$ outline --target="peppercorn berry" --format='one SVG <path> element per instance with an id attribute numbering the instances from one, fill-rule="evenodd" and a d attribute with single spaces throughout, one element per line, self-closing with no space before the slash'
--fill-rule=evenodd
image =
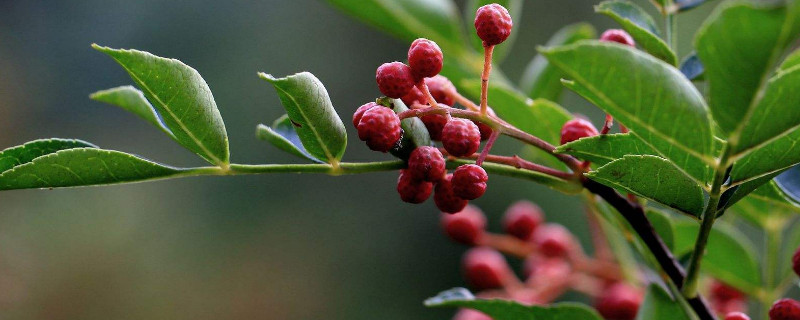
<path id="1" fill-rule="evenodd" d="M 502 254 L 493 249 L 485 247 L 473 248 L 466 252 L 462 261 L 464 274 L 468 281 L 477 289 L 487 289 L 503 287 L 506 282 L 512 274 L 510 268 Z"/>
<path id="2" fill-rule="evenodd" d="M 391 109 L 380 106 L 374 106 L 364 111 L 357 126 L 358 135 L 361 140 L 366 142 L 368 147 L 372 150 L 382 152 L 386 152 L 392 149 L 402 137 L 402 132 L 400 119 Z"/>
<path id="3" fill-rule="evenodd" d="M 769 311 L 770 320 L 795 320 L 800 319 L 800 302 L 789 298 L 785 298 L 777 301 L 773 304 Z"/>
<path id="4" fill-rule="evenodd" d="M 578 118 L 567 121 L 564 125 L 561 130 L 561 145 L 578 140 L 582 138 L 594 136 L 599 135 L 599 133 L 592 123 L 583 119 Z"/>
<path id="5" fill-rule="evenodd" d="M 462 199 L 471 200 L 477 199 L 485 193 L 488 179 L 488 175 L 482 167 L 472 164 L 458 166 L 453 175 L 452 183 L 454 194 Z"/>
<path id="6" fill-rule="evenodd" d="M 438 209 L 443 212 L 453 214 L 461 211 L 468 205 L 468 201 L 457 196 L 453 193 L 452 178 L 453 178 L 452 174 L 448 174 L 444 179 L 438 181 L 434 189 L 434 201 Z"/>
<path id="7" fill-rule="evenodd" d="M 529 240 L 538 226 L 543 222 L 544 218 L 541 210 L 538 206 L 531 202 L 522 200 L 517 202 L 507 209 L 502 221 L 505 232 L 522 240 Z"/>
<path id="8" fill-rule="evenodd" d="M 463 210 L 457 213 L 453 214 L 442 213 L 440 218 L 442 227 L 448 237 L 457 242 L 470 245 L 475 245 L 485 232 L 486 224 L 486 218 L 482 211 L 476 207 L 468 204 Z"/>
<path id="9" fill-rule="evenodd" d="M 631 46 L 635 46 L 634 40 L 626 31 L 619 29 L 609 29 L 604 32 L 600 37 L 600 41 L 609 42 L 616 42 L 625 45 Z"/>
<path id="10" fill-rule="evenodd" d="M 398 99 L 406 95 L 414 87 L 416 83 L 411 70 L 410 67 L 400 62 L 383 63 L 376 71 L 376 81 L 381 92 L 383 94 L 388 97 Z"/>
<path id="11" fill-rule="evenodd" d="M 440 180 L 446 175 L 445 160 L 441 152 L 437 148 L 430 146 L 423 146 L 415 149 L 411 154 L 408 160 L 408 172 L 416 179 L 431 182 L 435 182 Z"/>
<path id="12" fill-rule="evenodd" d="M 433 183 L 416 179 L 406 170 L 401 170 L 398 178 L 397 189 L 402 201 L 415 204 L 423 203 L 430 197 L 433 187 Z"/>
<path id="13" fill-rule="evenodd" d="M 408 59 L 411 70 L 417 80 L 435 76 L 441 71 L 443 64 L 443 53 L 436 43 L 427 39 L 421 38 L 416 40 L 412 43 L 408 52 Z"/>
<path id="14" fill-rule="evenodd" d="M 483 47 L 489 47 L 502 43 L 510 36 L 513 25 L 512 19 L 507 9 L 499 4 L 493 3 L 479 8 L 476 13 L 476 17 L 474 23 L 478 37 L 483 41 Z"/>
<path id="15" fill-rule="evenodd" d="M 449 120 L 442 130 L 441 137 L 442 145 L 449 154 L 456 157 L 462 157 L 471 155 L 477 151 L 480 145 L 480 133 L 478 127 L 472 122 L 468 120 L 457 118 Z"/>

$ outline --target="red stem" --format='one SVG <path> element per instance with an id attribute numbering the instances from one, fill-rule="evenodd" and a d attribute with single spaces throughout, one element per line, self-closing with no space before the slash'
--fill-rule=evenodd
<path id="1" fill-rule="evenodd" d="M 481 95 L 480 105 L 481 107 L 481 114 L 485 116 L 487 112 L 488 100 L 488 87 L 489 79 L 492 67 L 492 57 L 494 46 L 484 47 L 484 64 L 483 71 L 481 79 L 482 80 Z"/>
<path id="2" fill-rule="evenodd" d="M 481 166 L 484 161 L 486 158 L 493 145 L 499 136 L 500 132 L 497 130 L 493 130 L 482 151 L 476 161 L 476 165 Z"/>

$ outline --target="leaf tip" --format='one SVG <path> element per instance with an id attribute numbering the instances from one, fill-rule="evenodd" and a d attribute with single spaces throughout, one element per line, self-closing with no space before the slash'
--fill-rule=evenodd
<path id="1" fill-rule="evenodd" d="M 451 289 L 441 292 L 433 297 L 429 298 L 424 301 L 424 305 L 428 307 L 439 306 L 448 302 L 455 301 L 463 301 L 474 300 L 475 296 L 467 289 L 460 287 L 455 288 Z"/>

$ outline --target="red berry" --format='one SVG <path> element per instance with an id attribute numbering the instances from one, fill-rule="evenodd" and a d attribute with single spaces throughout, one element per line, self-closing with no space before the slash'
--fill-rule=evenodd
<path id="1" fill-rule="evenodd" d="M 455 102 L 454 98 L 449 94 L 456 90 L 454 86 L 450 80 L 445 77 L 440 75 L 433 76 L 435 77 L 425 79 L 425 82 L 431 94 L 437 103 L 444 104 L 448 106 L 453 106 Z"/>
<path id="2" fill-rule="evenodd" d="M 789 298 L 785 298 L 777 301 L 773 304 L 769 311 L 770 320 L 796 320 L 800 319 L 800 302 Z"/>
<path id="3" fill-rule="evenodd" d="M 405 96 L 404 95 L 401 99 L 410 109 L 415 103 L 425 105 L 428 103 L 427 98 L 415 85 Z"/>
<path id="4" fill-rule="evenodd" d="M 399 99 L 406 95 L 415 85 L 415 81 L 410 67 L 400 62 L 392 62 L 390 63 L 385 63 L 378 68 L 376 72 L 376 80 L 380 91 L 387 97 Z"/>
<path id="5" fill-rule="evenodd" d="M 518 201 L 506 210 L 503 220 L 503 225 L 505 232 L 522 240 L 529 240 L 538 226 L 544 221 L 543 215 L 541 209 L 536 205 L 531 202 L 522 200 L 524 201 Z"/>
<path id="6" fill-rule="evenodd" d="M 488 179 L 488 175 L 482 167 L 472 164 L 458 166 L 453 175 L 452 183 L 454 194 L 462 199 L 471 200 L 477 199 L 485 193 Z"/>
<path id="7" fill-rule="evenodd" d="M 433 187 L 433 183 L 415 179 L 407 170 L 401 170 L 398 178 L 397 189 L 402 201 L 415 204 L 422 203 L 430 197 Z"/>
<path id="8" fill-rule="evenodd" d="M 609 42 L 615 42 L 630 46 L 636 46 L 634 40 L 628 33 L 623 30 L 619 29 L 609 29 L 604 32 L 600 37 L 600 41 Z"/>
<path id="9" fill-rule="evenodd" d="M 735 300 L 739 300 L 744 299 L 744 294 L 736 289 L 722 282 L 716 280 L 712 280 L 710 287 L 710 298 L 723 301 Z"/>
<path id="10" fill-rule="evenodd" d="M 446 175 L 445 160 L 441 152 L 437 148 L 430 146 L 423 146 L 415 149 L 411 154 L 408 161 L 408 172 L 416 179 L 425 181 L 434 182 L 441 180 Z"/>
<path id="11" fill-rule="evenodd" d="M 797 275 L 800 276 L 800 248 L 798 248 L 794 254 L 792 258 L 792 268 Z"/>
<path id="12" fill-rule="evenodd" d="M 360 121 L 364 113 L 365 112 L 370 109 L 374 107 L 379 106 L 377 103 L 373 102 L 369 102 L 359 107 L 356 111 L 353 116 L 353 126 L 357 128 Z"/>
<path id="13" fill-rule="evenodd" d="M 595 306 L 599 313 L 607 320 L 631 320 L 635 319 L 638 310 L 643 298 L 643 296 L 639 290 L 624 283 L 618 283 L 610 286 L 604 291 Z"/>
<path id="14" fill-rule="evenodd" d="M 474 23 L 478 36 L 483 42 L 484 47 L 494 46 L 503 42 L 508 38 L 511 33 L 513 23 L 510 15 L 506 8 L 498 4 L 491 4 L 480 7 L 477 11 Z"/>
<path id="15" fill-rule="evenodd" d="M 462 211 L 467 206 L 468 202 L 467 200 L 457 197 L 453 192 L 452 179 L 452 174 L 448 174 L 445 178 L 437 182 L 434 191 L 434 202 L 439 210 L 445 213 L 456 213 Z"/>
<path id="16" fill-rule="evenodd" d="M 453 318 L 453 320 L 492 320 L 492 318 L 481 312 L 471 309 L 460 309 Z"/>
<path id="17" fill-rule="evenodd" d="M 572 234 L 563 226 L 556 224 L 547 224 L 537 228 L 533 235 L 533 241 L 541 254 L 547 257 L 563 257 L 568 255 L 572 250 L 574 246 L 574 241 Z"/>
<path id="18" fill-rule="evenodd" d="M 370 108 L 364 112 L 357 126 L 359 138 L 363 141 L 365 141 L 370 149 L 375 151 L 386 152 L 390 150 L 395 146 L 402 136 L 401 123 L 399 117 L 390 109 L 382 106 Z"/>
<path id="19" fill-rule="evenodd" d="M 441 141 L 442 132 L 444 128 L 449 121 L 445 115 L 437 114 L 433 114 L 420 117 L 421 120 L 424 124 L 429 133 L 431 139 L 437 141 Z"/>
<path id="20" fill-rule="evenodd" d="M 468 120 L 457 118 L 453 118 L 445 125 L 442 131 L 441 136 L 442 145 L 449 154 L 456 157 L 470 156 L 477 151 L 480 145 L 480 133 L 478 127 L 472 122 Z"/>
<path id="21" fill-rule="evenodd" d="M 427 39 L 421 38 L 416 40 L 412 43 L 408 52 L 408 58 L 409 64 L 415 77 L 418 79 L 426 78 L 436 76 L 441 71 L 443 64 L 443 53 L 436 43 Z"/>
<path id="22" fill-rule="evenodd" d="M 478 290 L 503 287 L 506 282 L 512 273 L 504 257 L 496 250 L 485 247 L 478 247 L 470 249 L 466 252 L 462 261 L 464 274 L 467 279 Z"/>
<path id="23" fill-rule="evenodd" d="M 467 205 L 462 211 L 454 214 L 441 213 L 441 224 L 446 234 L 453 240 L 457 242 L 471 245 L 475 245 L 480 237 L 484 234 L 486 226 L 486 218 L 482 211 L 475 206 Z"/>
<path id="24" fill-rule="evenodd" d="M 750 317 L 745 314 L 741 312 L 732 312 L 727 314 L 726 313 L 724 320 L 750 320 Z"/>
<path id="25" fill-rule="evenodd" d="M 583 119 L 578 118 L 567 121 L 564 125 L 561 130 L 561 143 L 562 145 L 582 138 L 599 135 L 599 133 L 592 123 Z"/>

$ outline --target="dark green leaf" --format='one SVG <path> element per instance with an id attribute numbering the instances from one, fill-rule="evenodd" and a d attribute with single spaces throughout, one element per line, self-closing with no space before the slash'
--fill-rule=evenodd
<path id="1" fill-rule="evenodd" d="M 0 173 L 19 165 L 27 163 L 36 158 L 62 150 L 77 148 L 97 148 L 96 146 L 85 141 L 70 139 L 60 139 L 54 138 L 52 139 L 44 139 L 32 141 L 19 146 L 8 148 L 0 152 Z"/>
<path id="2" fill-rule="evenodd" d="M 619 188 L 653 200 L 691 215 L 698 216 L 704 208 L 704 194 L 700 186 L 695 183 L 692 179 L 684 174 L 673 164 L 662 158 L 654 156 L 624 156 L 623 158 L 611 162 L 593 171 L 586 174 L 589 178 L 612 187 Z"/>
<path id="3" fill-rule="evenodd" d="M 700 182 L 706 182 L 710 177 L 708 165 L 713 162 L 713 153 L 711 127 L 708 111 L 702 96 L 688 79 L 675 68 L 640 51 L 621 45 L 591 41 L 583 41 L 573 45 L 541 50 L 552 64 L 558 67 L 574 80 L 565 82 L 567 86 L 598 106 L 624 125 L 661 155 L 675 163 L 678 167 Z"/>
<path id="4" fill-rule="evenodd" d="M 749 294 L 753 294 L 760 286 L 761 276 L 753 245 L 745 235 L 723 221 L 717 221 L 711 231 L 702 265 L 702 270 L 730 285 Z M 699 229 L 699 223 L 686 219 L 678 219 L 673 222 L 675 233 L 675 247 L 673 253 L 679 256 L 690 253 L 693 248 Z M 732 256 L 736 258 L 736 263 L 731 263 Z"/>
<path id="5" fill-rule="evenodd" d="M 659 286 L 654 284 L 649 286 L 643 302 L 637 314 L 636 320 L 689 320 L 693 319 L 690 315 L 686 313 L 686 309 L 681 306 L 681 302 L 675 300 Z"/>
<path id="6" fill-rule="evenodd" d="M 464 40 L 461 27 L 461 20 L 456 5 L 450 0 L 362 0 L 358 1 L 346 0 L 325 0 L 330 4 L 366 23 L 374 26 L 409 42 L 417 38 L 423 37 L 437 42 L 447 54 L 453 54 L 460 55 L 464 50 Z"/>
<path id="7" fill-rule="evenodd" d="M 490 316 L 494 320 L 569 320 L 575 319 L 586 320 L 602 320 L 596 311 L 586 306 L 573 303 L 560 303 L 548 307 L 536 306 L 526 306 L 513 301 L 494 299 L 489 300 L 485 299 L 476 299 L 468 290 L 461 288 L 455 288 L 441 293 L 435 297 L 430 298 L 425 301 L 425 305 L 429 307 L 458 307 L 474 309 L 482 312 Z"/>
<path id="8" fill-rule="evenodd" d="M 562 73 L 555 67 L 550 65 L 545 57 L 538 53 L 525 69 L 520 81 L 520 87 L 522 91 L 532 98 L 542 98 L 557 102 L 563 91 L 563 87 L 560 81 L 562 77 Z M 592 39 L 596 37 L 596 32 L 593 26 L 587 23 L 579 23 L 568 25 L 562 28 L 550 38 L 546 45 L 548 47 L 565 45 L 574 43 L 580 40 Z"/>
<path id="9" fill-rule="evenodd" d="M 418 117 L 411 117 L 401 121 L 401 127 L 403 130 L 403 135 L 399 147 L 389 150 L 393 155 L 401 159 L 407 160 L 414 149 L 420 146 L 431 146 L 431 141 L 430 136 L 423 122 Z M 393 99 L 386 97 L 377 99 L 377 103 L 390 108 L 398 114 L 410 109 L 399 99 Z"/>
<path id="10" fill-rule="evenodd" d="M 569 154 L 583 160 L 587 160 L 598 165 L 604 165 L 610 162 L 621 158 L 627 155 L 657 155 L 656 151 L 636 137 L 629 133 L 625 134 L 611 134 L 601 135 L 585 138 L 557 147 L 556 152 L 559 153 Z"/>
<path id="11" fill-rule="evenodd" d="M 704 71 L 704 67 L 702 63 L 694 52 L 693 52 L 682 61 L 680 67 L 681 72 L 690 80 L 700 80 L 703 76 Z"/>
<path id="12" fill-rule="evenodd" d="M 514 25 L 514 29 L 507 40 L 501 45 L 495 47 L 493 53 L 493 58 L 496 63 L 500 63 L 508 54 L 519 32 L 519 28 L 521 20 L 521 15 L 523 7 L 523 0 L 469 0 L 465 7 L 465 21 L 468 26 L 470 42 L 475 50 L 482 52 L 483 50 L 482 40 L 478 37 L 473 25 L 477 9 L 482 6 L 494 3 L 499 4 L 508 9 Z"/>
<path id="13" fill-rule="evenodd" d="M 800 112 L 796 112 L 800 104 L 800 65 L 780 72 L 770 79 L 766 86 L 763 98 L 758 102 L 753 110 L 749 120 L 743 126 L 737 148 L 738 153 L 744 154 L 751 150 L 767 145 L 772 141 L 777 140 L 800 127 Z M 800 162 L 800 156 L 796 160 Z"/>
<path id="14" fill-rule="evenodd" d="M 308 72 L 304 72 L 283 78 L 276 78 L 264 73 L 259 73 L 260 77 L 273 85 L 277 92 L 292 124 L 297 132 L 301 141 L 307 152 L 317 159 L 330 163 L 336 163 L 343 157 L 347 142 L 345 127 L 335 110 L 324 86 L 315 76 Z"/>
<path id="15" fill-rule="evenodd" d="M 654 56 L 672 65 L 677 65 L 677 58 L 675 54 L 664 41 L 659 36 L 660 33 L 653 19 L 648 13 L 638 6 L 628 1 L 614 0 L 602 2 L 594 8 L 596 12 L 609 16 L 621 25 L 634 39 L 639 46 Z"/>
<path id="16" fill-rule="evenodd" d="M 648 219 L 651 223 L 656 231 L 661 237 L 664 242 L 669 248 L 674 250 L 675 246 L 674 235 L 675 237 L 675 230 L 670 216 L 666 213 L 650 208 L 647 209 L 646 214 Z"/>
<path id="17" fill-rule="evenodd" d="M 792 10 L 792 18 L 787 20 L 787 9 L 783 7 L 778 8 L 759 5 L 751 2 L 739 1 L 731 1 L 723 4 L 708 18 L 697 34 L 695 45 L 698 56 L 705 66 L 705 76 L 709 83 L 709 104 L 714 118 L 724 133 L 729 134 L 739 129 L 742 124 L 747 123 L 748 113 L 757 104 L 755 100 L 765 78 L 771 71 L 771 67 L 787 45 L 796 36 L 799 20 L 796 16 L 796 10 Z"/>
<path id="18" fill-rule="evenodd" d="M 0 176 L 0 190 L 5 190 L 35 188 L 50 188 L 113 184 L 120 183 L 158 179 L 181 174 L 181 170 L 159 164 L 122 152 L 92 148 L 75 148 L 55 152 L 42 156 L 3 172 Z"/>
<path id="19" fill-rule="evenodd" d="M 259 139 L 267 141 L 276 147 L 286 152 L 297 156 L 306 159 L 316 162 L 324 163 L 324 162 L 310 155 L 305 149 L 298 134 L 287 115 L 284 115 L 276 120 L 270 127 L 260 123 L 257 127 L 256 135 Z"/>
<path id="20" fill-rule="evenodd" d="M 90 95 L 91 99 L 113 105 L 121 108 L 136 115 L 160 129 L 174 139 L 177 139 L 162 121 L 161 117 L 153 106 L 149 102 L 141 91 L 131 86 L 123 86 L 99 91 Z"/>
<path id="21" fill-rule="evenodd" d="M 211 163 L 217 165 L 226 165 L 229 161 L 229 149 L 226 129 L 209 87 L 197 71 L 177 60 L 158 57 L 147 52 L 135 50 L 118 50 L 93 44 L 94 48 L 109 55 L 123 67 L 162 117 L 164 122 L 180 144 L 199 155 Z"/>

